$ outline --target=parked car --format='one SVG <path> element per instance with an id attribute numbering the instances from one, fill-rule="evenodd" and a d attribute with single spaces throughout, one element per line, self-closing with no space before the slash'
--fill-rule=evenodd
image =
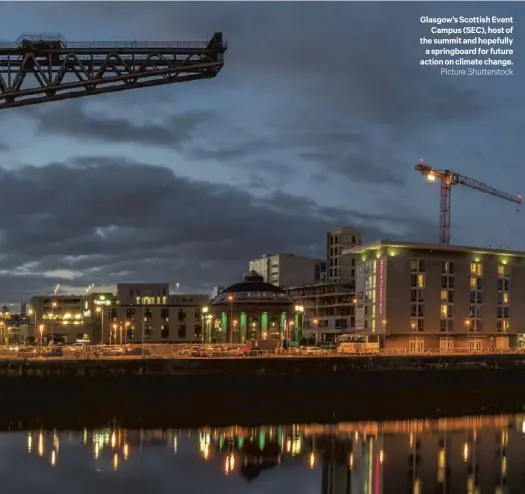
<path id="1" fill-rule="evenodd" d="M 56 348 L 53 348 L 44 352 L 43 356 L 47 358 L 52 357 L 62 357 L 64 356 L 64 352 L 62 348 L 54 347 Z"/>
<path id="2" fill-rule="evenodd" d="M 120 347 L 116 347 L 108 346 L 109 347 L 104 347 L 96 349 L 94 353 L 95 356 L 107 357 L 108 356 L 122 356 L 126 354 L 126 353 L 124 349 Z"/>
<path id="3" fill-rule="evenodd" d="M 147 356 L 151 355 L 151 352 L 148 350 L 137 347 L 135 348 L 130 348 L 126 349 L 125 354 L 128 355 L 140 355 Z"/>
<path id="4" fill-rule="evenodd" d="M 17 356 L 27 358 L 31 357 L 37 357 L 40 353 L 38 349 L 38 348 L 30 346 L 22 346 L 18 349 Z"/>

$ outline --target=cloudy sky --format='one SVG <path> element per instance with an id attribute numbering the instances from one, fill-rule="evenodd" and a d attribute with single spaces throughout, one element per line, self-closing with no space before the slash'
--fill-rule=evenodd
<path id="1" fill-rule="evenodd" d="M 439 169 L 447 168 L 515 194 L 523 192 L 525 165 L 523 158 L 524 117 L 523 26 L 524 3 L 377 3 L 283 3 L 1 2 L 0 33 L 3 41 L 13 41 L 22 33 L 60 33 L 69 41 L 160 40 L 206 40 L 220 30 L 229 44 L 224 67 L 218 78 L 0 111 L 0 303 L 18 302 L 38 293 L 50 292 L 58 282 L 68 291 L 94 283 L 101 288 L 118 282 L 149 281 L 180 283 L 180 290 L 207 292 L 214 286 L 236 281 L 246 269 L 248 260 L 261 254 L 283 252 L 323 256 L 324 232 L 332 226 L 348 225 L 362 228 L 367 242 L 383 238 L 438 241 L 439 187 L 425 183 L 413 168 L 420 156 Z M 419 23 L 420 16 L 481 15 L 514 16 L 516 61 L 514 77 L 443 77 L 437 68 L 419 68 L 420 38 L 428 27 Z M 452 241 L 457 244 L 502 246 L 525 250 L 524 217 L 514 205 L 458 186 L 452 196 Z"/>

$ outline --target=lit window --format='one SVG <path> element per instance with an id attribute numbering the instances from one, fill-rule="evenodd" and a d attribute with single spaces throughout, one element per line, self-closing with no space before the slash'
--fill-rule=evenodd
<path id="1" fill-rule="evenodd" d="M 503 293 L 503 302 L 504 304 L 508 304 L 509 302 L 509 296 L 508 292 L 504 292 L 506 293 Z"/>
<path id="2" fill-rule="evenodd" d="M 423 274 L 419 274 L 417 279 L 418 281 L 418 288 L 423 289 L 425 285 L 425 278 Z"/>
<path id="3" fill-rule="evenodd" d="M 476 276 L 480 277 L 483 276 L 483 266 L 481 262 L 473 262 L 472 264 L 471 262 L 470 271 L 472 276 Z"/>
<path id="4" fill-rule="evenodd" d="M 442 290 L 441 293 L 441 300 L 442 302 L 446 302 L 447 300 L 447 290 Z"/>
<path id="5" fill-rule="evenodd" d="M 444 469 L 445 467 L 445 452 L 442 448 L 442 450 L 440 450 L 438 460 L 438 466 L 440 469 Z"/>
<path id="6" fill-rule="evenodd" d="M 441 317 L 443 318 L 447 318 L 448 316 L 448 312 L 447 305 L 441 305 Z"/>
<path id="7" fill-rule="evenodd" d="M 502 321 L 503 323 L 503 331 L 508 332 L 510 328 L 510 325 L 509 320 L 506 319 Z"/>
<path id="8" fill-rule="evenodd" d="M 471 288 L 476 289 L 477 285 L 477 279 L 475 278 L 471 278 L 471 282 L 470 284 Z"/>

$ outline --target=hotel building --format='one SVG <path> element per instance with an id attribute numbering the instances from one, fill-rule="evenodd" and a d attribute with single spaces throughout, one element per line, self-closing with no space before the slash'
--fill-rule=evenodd
<path id="1" fill-rule="evenodd" d="M 357 332 L 380 335 L 385 348 L 406 349 L 412 351 L 467 349 L 471 351 L 479 351 L 490 348 L 501 348 L 520 346 L 525 329 L 525 304 L 521 303 L 525 298 L 525 252 L 427 244 L 380 241 L 345 250 L 343 255 L 358 256 L 356 268 L 356 300 L 355 320 Z"/>

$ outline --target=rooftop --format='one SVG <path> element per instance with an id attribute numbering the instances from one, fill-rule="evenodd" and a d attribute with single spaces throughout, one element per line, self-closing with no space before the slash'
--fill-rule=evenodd
<path id="1" fill-rule="evenodd" d="M 264 282 L 264 278 L 255 271 L 251 271 L 244 277 L 244 281 L 230 286 L 221 291 L 217 297 L 211 303 L 215 304 L 245 302 L 278 302 L 291 303 L 291 297 L 280 288 L 272 284 Z"/>
<path id="2" fill-rule="evenodd" d="M 342 254 L 362 254 L 368 251 L 390 248 L 447 252 L 456 253 L 462 253 L 494 255 L 502 255 L 514 257 L 525 257 L 525 251 L 514 251 L 509 249 L 499 248 L 498 249 L 489 247 L 485 248 L 468 246 L 462 246 L 409 242 L 402 242 L 386 240 L 382 240 L 357 246 L 343 250 Z"/>

